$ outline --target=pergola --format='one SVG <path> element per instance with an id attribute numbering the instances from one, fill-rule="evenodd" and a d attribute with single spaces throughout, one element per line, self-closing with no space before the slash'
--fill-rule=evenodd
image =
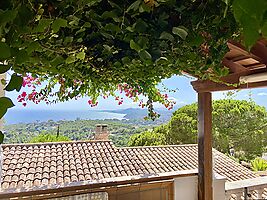
<path id="1" fill-rule="evenodd" d="M 221 78 L 222 83 L 209 80 L 198 80 L 191 82 L 194 89 L 198 94 L 198 200 L 213 200 L 212 182 L 213 184 L 212 165 L 212 96 L 211 92 L 241 89 L 247 89 L 263 87 L 267 87 L 267 40 L 263 38 L 256 42 L 249 52 L 239 43 L 232 41 L 227 42 L 230 50 L 224 57 L 222 61 L 222 64 L 229 69 L 230 73 L 226 76 Z"/>

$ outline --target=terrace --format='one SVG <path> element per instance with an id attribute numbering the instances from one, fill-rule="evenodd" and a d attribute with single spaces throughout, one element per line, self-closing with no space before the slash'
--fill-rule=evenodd
<path id="1" fill-rule="evenodd" d="M 194 149 L 194 166 L 189 169 L 183 168 L 179 169 L 175 168 L 168 170 L 160 170 L 153 172 L 155 166 L 146 168 L 154 173 L 149 173 L 150 171 L 128 174 L 121 169 L 116 169 L 121 172 L 118 177 L 114 176 L 101 176 L 97 170 L 88 177 L 84 176 L 81 180 L 64 175 L 60 176 L 61 180 L 59 183 L 48 174 L 40 171 L 36 179 L 30 170 L 36 171 L 30 167 L 33 163 L 34 156 L 27 158 L 32 152 L 25 153 L 24 147 L 19 145 L 11 146 L 3 146 L 4 153 L 9 154 L 4 157 L 3 174 L 1 198 L 28 199 L 70 199 L 78 194 L 77 199 L 125 199 L 126 197 L 137 199 L 177 199 L 210 199 L 212 194 L 214 199 L 218 200 L 227 199 L 257 199 L 266 198 L 267 182 L 267 177 L 259 177 L 253 174 L 250 178 L 245 168 L 239 169 L 240 173 L 244 173 L 242 178 L 236 180 L 233 176 L 234 172 L 231 168 L 226 167 L 230 160 L 221 162 L 219 167 L 216 168 L 216 158 L 212 158 L 211 137 L 211 92 L 235 89 L 246 89 L 267 86 L 267 80 L 254 81 L 243 83 L 236 87 L 210 81 L 193 81 L 192 84 L 199 96 L 199 131 L 198 154 L 198 166 L 196 162 L 196 149 Z M 226 55 L 223 61 L 224 65 L 229 68 L 231 72 L 228 76 L 223 78 L 223 81 L 231 84 L 238 83 L 240 79 L 248 80 L 251 77 L 264 75 L 267 71 L 266 64 L 267 53 L 266 40 L 259 40 L 248 53 L 240 44 L 229 42 L 228 45 L 230 50 Z M 60 167 L 61 165 L 56 164 L 46 168 L 51 170 Z M 132 155 L 139 155 L 139 150 L 130 150 Z M 137 165 L 151 158 L 142 157 Z M 167 159 L 171 154 L 163 154 L 159 151 L 158 155 L 165 156 Z M 232 176 L 225 174 L 221 175 L 221 170 L 225 167 L 224 171 Z M 14 149 L 21 148 L 21 153 L 15 153 Z M 177 160 L 168 166 L 172 166 L 181 162 Z M 212 169 L 214 159 L 215 159 L 215 170 Z M 96 163 L 92 162 L 89 171 Z M 9 160 L 12 156 L 18 160 Z M 21 165 L 19 169 L 16 169 L 15 165 Z M 46 166 L 40 166 L 42 170 L 45 170 Z M 22 168 L 27 164 L 29 168 Z M 21 174 L 14 174 L 21 170 Z M 66 177 L 70 179 L 65 183 Z M 127 148 L 121 150 L 127 152 Z M 76 156 L 75 151 L 74 154 L 68 156 Z M 58 162 L 56 158 L 52 162 Z M 17 161 L 24 158 L 24 161 Z M 205 195 L 202 198 L 198 195 Z M 42 176 L 47 177 L 45 180 Z M 24 153 L 25 157 L 21 157 Z M 189 152 L 188 157 L 191 156 Z"/>
<path id="2" fill-rule="evenodd" d="M 211 92 L 263 87 L 267 87 L 267 80 L 266 76 L 267 70 L 267 40 L 260 38 L 249 51 L 240 44 L 232 41 L 227 42 L 230 50 L 223 58 L 222 64 L 229 69 L 229 74 L 221 78 L 221 82 L 215 82 L 211 80 L 203 80 L 191 71 L 183 71 L 200 79 L 192 82 L 192 86 L 198 94 L 199 117 L 198 146 L 197 171 L 190 171 L 168 172 L 162 172 L 163 174 L 144 176 L 144 174 L 134 176 L 132 175 L 109 178 L 102 177 L 95 180 L 86 178 L 82 181 L 78 181 L 74 177 L 72 182 L 63 185 L 57 184 L 47 187 L 48 178 L 44 179 L 33 179 L 30 177 L 26 180 L 37 181 L 37 186 L 31 185 L 25 188 L 8 189 L 10 185 L 6 186 L 6 182 L 12 186 L 11 188 L 16 188 L 22 179 L 17 176 L 13 176 L 12 172 L 5 172 L 11 177 L 3 180 L 2 187 L 1 198 L 38 199 L 108 199 L 182 199 L 216 200 L 231 199 L 266 198 L 265 187 L 266 189 L 266 177 L 256 177 L 246 180 L 238 180 L 230 182 L 226 182 L 226 177 L 217 176 L 213 169 L 212 130 L 211 106 L 212 96 Z M 141 59 L 151 59 L 151 55 L 144 49 L 138 50 L 137 45 L 132 43 L 130 48 L 137 50 L 140 55 Z M 62 21 L 62 25 L 52 26 L 54 32 L 58 32 L 61 27 L 68 26 Z M 173 32 L 184 40 L 185 36 L 184 31 L 182 35 L 176 28 Z M 140 1 L 136 9 L 136 5 L 131 5 L 130 9 L 145 11 L 139 8 Z M 20 165 L 31 165 L 30 161 L 25 162 Z M 11 57 L 11 53 L 6 55 L 2 60 Z M 79 54 L 79 59 L 82 60 L 85 55 Z M 68 72 L 68 63 L 64 61 L 67 66 L 64 71 Z M 9 165 L 15 164 L 10 162 L 7 170 L 13 168 Z M 54 9 L 47 11 L 53 15 Z M 19 160 L 21 155 L 15 154 L 18 158 Z M 123 21 L 126 19 L 124 11 Z M 2 44 L 3 48 L 9 45 Z M 89 77 L 81 77 L 86 80 Z M 98 22 L 99 28 L 102 23 Z M 57 168 L 60 165 L 57 165 L 53 168 Z M 19 48 L 17 52 L 22 52 Z M 68 62 L 72 60 L 68 57 Z M 11 148 L 10 152 L 15 151 Z M 179 21 L 178 17 L 174 19 Z M 63 175 L 63 178 L 69 177 Z M 7 162 L 8 158 L 3 161 Z M 111 71 L 115 71 L 114 67 Z"/>

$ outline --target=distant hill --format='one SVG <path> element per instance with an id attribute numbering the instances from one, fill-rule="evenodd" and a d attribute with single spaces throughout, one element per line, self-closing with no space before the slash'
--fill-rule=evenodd
<path id="1" fill-rule="evenodd" d="M 133 108 L 127 108 L 129 109 L 112 110 L 107 111 L 110 112 L 121 114 L 125 114 L 124 118 L 126 119 L 133 120 L 140 120 L 144 119 L 145 116 L 147 116 L 147 109 Z M 162 122 L 169 121 L 170 117 L 171 119 L 172 114 L 178 107 L 171 110 L 163 109 L 154 109 L 160 114 L 160 118 L 158 120 Z"/>

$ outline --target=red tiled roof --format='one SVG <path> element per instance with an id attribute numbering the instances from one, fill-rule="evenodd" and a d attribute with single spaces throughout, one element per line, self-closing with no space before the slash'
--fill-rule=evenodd
<path id="1" fill-rule="evenodd" d="M 2 145 L 4 158 L 2 169 L 2 189 L 21 188 L 30 188 L 34 186 L 57 185 L 61 185 L 74 182 L 82 181 L 99 180 L 106 178 L 141 175 L 156 174 L 161 174 L 165 172 L 171 172 L 197 169 L 197 145 L 184 145 L 162 146 L 143 147 L 117 148 L 109 141 L 76 141 L 74 142 L 42 143 L 43 144 L 10 144 Z M 232 181 L 259 177 L 251 171 L 216 150 L 213 150 L 215 161 L 215 172 L 222 176 L 226 177 L 228 181 Z"/>

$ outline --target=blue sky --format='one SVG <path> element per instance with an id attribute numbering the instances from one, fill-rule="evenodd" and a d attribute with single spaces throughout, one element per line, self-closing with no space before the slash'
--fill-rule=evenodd
<path id="1" fill-rule="evenodd" d="M 10 97 L 16 105 L 16 109 L 39 110 L 110 110 L 130 108 L 138 108 L 138 104 L 134 103 L 130 100 L 126 98 L 123 104 L 119 106 L 117 102 L 112 98 L 105 99 L 99 98 L 99 106 L 92 108 L 90 107 L 87 102 L 89 98 L 84 98 L 77 100 L 72 100 L 68 102 L 65 102 L 51 105 L 47 105 L 43 103 L 36 105 L 31 103 L 25 107 L 18 103 L 16 99 L 18 94 L 17 92 L 7 92 L 6 95 Z M 178 107 L 195 102 L 196 102 L 197 98 L 196 92 L 191 87 L 190 83 L 193 79 L 189 77 L 181 76 L 173 76 L 172 78 L 161 81 L 167 88 L 172 89 L 179 89 L 174 93 L 169 93 L 170 97 L 176 100 Z M 267 89 L 254 89 L 252 90 L 244 90 L 240 91 L 235 94 L 235 99 L 249 99 L 249 93 L 252 93 L 252 98 L 257 104 L 265 106 L 267 109 Z M 214 92 L 213 95 L 213 99 L 221 99 L 225 98 L 225 93 L 221 92 Z M 161 105 L 155 105 L 155 107 L 161 108 Z"/>

